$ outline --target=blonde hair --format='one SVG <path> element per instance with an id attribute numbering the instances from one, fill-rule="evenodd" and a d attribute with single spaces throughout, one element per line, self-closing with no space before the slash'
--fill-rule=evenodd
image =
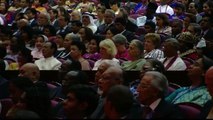
<path id="1" fill-rule="evenodd" d="M 99 45 L 99 47 L 104 47 L 107 51 L 108 54 L 112 55 L 112 57 L 116 57 L 115 56 L 117 53 L 117 49 L 114 43 L 111 39 L 106 39 L 102 41 L 101 41 Z"/>
<path id="2" fill-rule="evenodd" d="M 148 33 L 145 35 L 145 39 L 150 39 L 153 43 L 155 45 L 155 49 L 159 47 L 160 47 L 161 39 L 160 35 L 156 33 Z"/>

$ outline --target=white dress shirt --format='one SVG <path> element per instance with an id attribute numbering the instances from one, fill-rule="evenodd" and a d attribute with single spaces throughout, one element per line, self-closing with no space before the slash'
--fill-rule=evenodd
<path id="1" fill-rule="evenodd" d="M 45 58 L 40 58 L 40 59 L 35 61 L 35 63 L 39 68 L 39 70 L 59 70 L 61 66 L 62 63 L 58 60 L 52 56 L 53 57 Z"/>

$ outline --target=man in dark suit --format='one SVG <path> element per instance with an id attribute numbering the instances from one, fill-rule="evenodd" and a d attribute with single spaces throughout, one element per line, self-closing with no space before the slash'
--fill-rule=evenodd
<path id="1" fill-rule="evenodd" d="M 162 74 L 158 72 L 154 71 L 148 71 L 150 72 L 146 72 L 144 76 L 143 76 L 137 89 L 137 90 L 139 94 L 138 99 L 143 106 L 144 104 L 144 107 L 142 107 L 142 114 L 141 114 L 143 119 L 151 119 L 170 118 L 177 119 L 183 118 L 183 113 L 181 113 L 179 109 L 176 105 L 172 104 L 169 103 L 164 100 L 164 97 L 167 92 L 168 88 L 168 81 L 166 77 Z"/>
<path id="2" fill-rule="evenodd" d="M 36 15 L 37 17 L 37 11 L 33 8 L 29 8 L 26 10 L 26 14 L 27 16 L 29 21 L 29 25 L 33 28 L 33 27 L 37 26 Z"/>
<path id="3" fill-rule="evenodd" d="M 108 29 L 113 26 L 115 15 L 114 11 L 110 9 L 107 9 L 104 14 L 104 21 L 105 23 L 99 26 L 97 29 L 96 33 L 98 34 L 105 35 Z"/>
<path id="4" fill-rule="evenodd" d="M 60 29 L 56 32 L 56 34 L 61 33 L 70 33 L 71 32 L 71 28 L 68 26 L 69 18 L 69 17 L 65 15 L 63 17 L 62 15 L 58 17 L 58 21 Z"/>
<path id="5" fill-rule="evenodd" d="M 115 26 L 119 33 L 123 35 L 127 38 L 128 42 L 130 42 L 134 39 L 136 38 L 134 34 L 135 33 L 133 33 L 126 29 L 127 21 L 128 20 L 123 17 L 117 17 L 114 22 Z"/>

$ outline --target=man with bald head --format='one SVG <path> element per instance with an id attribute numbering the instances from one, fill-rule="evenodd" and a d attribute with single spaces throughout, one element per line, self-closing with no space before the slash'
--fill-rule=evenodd
<path id="1" fill-rule="evenodd" d="M 59 92 L 57 91 L 61 91 L 61 88 L 58 87 L 54 88 L 48 87 L 48 84 L 46 82 L 40 81 L 39 82 L 40 77 L 40 73 L 39 69 L 37 65 L 32 63 L 27 63 L 22 66 L 21 67 L 19 70 L 19 75 L 17 76 L 20 76 L 28 78 L 38 87 L 42 87 L 43 90 L 47 90 L 50 98 L 54 98 L 55 96 L 59 96 Z"/>
<path id="2" fill-rule="evenodd" d="M 33 80 L 33 83 L 37 83 L 35 82 L 39 81 L 40 76 L 40 72 L 38 66 L 32 63 L 27 63 L 22 66 L 21 67 L 19 70 L 19 75 L 17 76 L 21 76 L 29 78 L 32 82 Z"/>

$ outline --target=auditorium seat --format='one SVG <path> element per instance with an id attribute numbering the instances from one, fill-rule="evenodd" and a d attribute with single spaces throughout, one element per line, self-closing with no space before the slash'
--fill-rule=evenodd
<path id="1" fill-rule="evenodd" d="M 185 116 L 187 119 L 198 119 L 199 115 L 200 115 L 201 109 L 202 107 L 200 105 L 190 102 L 185 102 L 183 103 L 179 103 L 177 104 L 182 112 Z"/>

